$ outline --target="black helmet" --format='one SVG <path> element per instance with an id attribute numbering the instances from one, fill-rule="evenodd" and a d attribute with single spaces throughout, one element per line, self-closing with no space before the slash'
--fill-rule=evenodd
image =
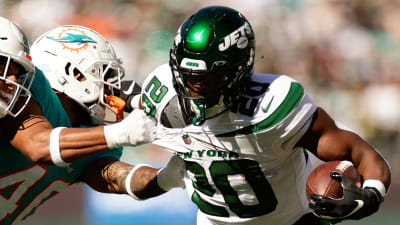
<path id="1" fill-rule="evenodd" d="M 253 31 L 249 23 L 242 14 L 230 8 L 218 6 L 214 6 L 201 9 L 185 21 L 182 26 L 178 29 L 173 46 L 170 53 L 170 65 L 173 73 L 174 85 L 180 99 L 181 104 L 186 115 L 194 119 L 193 124 L 199 124 L 206 119 L 214 117 L 229 108 L 237 97 L 240 90 L 239 86 L 242 78 L 252 73 L 254 68 L 255 42 Z"/>

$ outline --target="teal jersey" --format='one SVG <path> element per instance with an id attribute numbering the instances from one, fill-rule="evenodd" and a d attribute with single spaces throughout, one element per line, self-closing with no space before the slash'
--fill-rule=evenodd
<path id="1" fill-rule="evenodd" d="M 19 151 L 10 145 L 9 141 L 4 135 L 7 131 L 1 128 L 0 133 L 1 148 L 0 155 L 0 225 L 18 224 L 18 222 L 25 220 L 28 216 L 33 214 L 36 208 L 48 199 L 60 192 L 66 187 L 75 182 L 94 158 L 111 156 L 119 159 L 122 153 L 122 149 L 117 149 L 97 154 L 75 162 L 70 164 L 69 168 L 62 168 L 52 165 L 43 165 L 35 164 L 27 158 Z M 40 70 L 37 70 L 31 89 L 32 95 L 32 99 L 39 103 L 41 107 L 43 116 L 51 123 L 53 127 L 72 127 L 71 123 L 57 96 L 52 90 L 46 79 Z"/>

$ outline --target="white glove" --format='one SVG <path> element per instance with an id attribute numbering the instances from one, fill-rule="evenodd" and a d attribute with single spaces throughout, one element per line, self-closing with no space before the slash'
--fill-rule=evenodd
<path id="1" fill-rule="evenodd" d="M 184 160 L 175 155 L 170 158 L 170 159 L 165 167 L 159 170 L 157 176 L 157 182 L 160 188 L 164 190 L 164 191 L 168 191 L 173 188 L 185 188 L 184 177 L 186 172 L 186 168 Z"/>
<path id="2" fill-rule="evenodd" d="M 104 133 L 107 144 L 110 149 L 121 146 L 125 146 L 129 145 L 134 146 L 142 144 L 148 143 L 154 140 L 156 136 L 156 123 L 154 119 L 146 115 L 143 110 L 133 110 L 125 119 L 117 123 L 110 125 L 104 126 Z"/>

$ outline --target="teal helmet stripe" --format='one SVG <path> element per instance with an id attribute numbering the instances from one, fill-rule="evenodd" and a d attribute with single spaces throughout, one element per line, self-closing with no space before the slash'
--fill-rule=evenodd
<path id="1" fill-rule="evenodd" d="M 219 137 L 230 137 L 242 135 L 247 135 L 265 130 L 277 124 L 283 120 L 293 109 L 297 107 L 304 95 L 304 88 L 300 84 L 296 82 L 292 82 L 288 93 L 286 97 L 280 105 L 272 114 L 262 121 L 256 124 L 249 126 L 243 128 L 235 131 L 223 134 L 217 135 L 215 136 Z"/>
<path id="2" fill-rule="evenodd" d="M 27 38 L 25 34 L 23 32 L 22 35 L 23 33 L 24 45 L 24 50 L 26 54 L 29 54 L 30 52 L 30 46 Z"/>
<path id="3" fill-rule="evenodd" d="M 19 26 L 16 26 L 22 35 L 24 47 L 24 52 L 27 54 L 31 53 L 30 52 L 30 45 L 26 36 L 24 32 L 23 32 Z"/>
<path id="4" fill-rule="evenodd" d="M 46 36 L 46 38 L 62 43 L 75 43 L 81 45 L 81 44 L 90 43 L 96 43 L 96 41 L 89 37 L 89 36 L 81 34 L 66 33 L 66 36 L 59 38 L 55 38 L 50 36 Z"/>

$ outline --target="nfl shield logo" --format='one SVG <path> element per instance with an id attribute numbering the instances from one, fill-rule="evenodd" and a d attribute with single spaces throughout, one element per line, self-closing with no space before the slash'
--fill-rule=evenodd
<path id="1" fill-rule="evenodd" d="M 185 144 L 190 145 L 192 142 L 189 136 L 190 135 L 185 134 L 181 136 L 183 137 L 182 138 Z"/>

